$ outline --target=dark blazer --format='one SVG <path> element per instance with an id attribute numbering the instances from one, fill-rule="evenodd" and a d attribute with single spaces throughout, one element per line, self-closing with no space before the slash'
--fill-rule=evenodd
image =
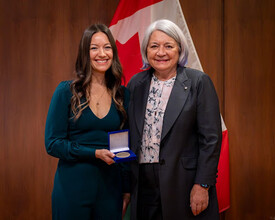
<path id="1" fill-rule="evenodd" d="M 210 78 L 205 73 L 192 69 L 178 66 L 176 79 L 164 115 L 159 158 L 160 167 L 159 178 L 163 218 L 164 220 L 179 219 L 219 219 L 217 198 L 215 185 L 216 181 L 216 176 L 221 144 L 222 133 L 218 98 L 213 84 Z M 128 113 L 129 113 L 129 118 L 131 145 L 132 150 L 138 156 L 142 138 L 145 112 L 153 70 L 152 68 L 132 77 L 128 85 L 131 95 Z M 197 216 L 193 216 L 190 206 L 190 193 L 194 183 L 211 185 L 209 192 L 209 204 L 207 209 Z M 135 220 L 137 215 L 137 199 L 139 166 L 136 160 L 132 165 L 131 219 Z"/>

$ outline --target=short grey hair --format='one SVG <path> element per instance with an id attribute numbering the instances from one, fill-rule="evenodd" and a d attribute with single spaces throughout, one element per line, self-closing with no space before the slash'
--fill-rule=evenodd
<path id="1" fill-rule="evenodd" d="M 178 43 L 179 49 L 179 58 L 178 63 L 181 67 L 182 66 L 186 65 L 188 59 L 188 55 L 189 53 L 188 48 L 187 41 L 182 31 L 176 24 L 169 20 L 163 19 L 155 21 L 151 24 L 150 24 L 145 33 L 141 46 L 141 52 L 143 65 L 142 69 L 146 69 L 151 66 L 150 65 L 147 58 L 147 47 L 151 36 L 154 31 L 158 30 L 163 32 L 172 38 Z"/>

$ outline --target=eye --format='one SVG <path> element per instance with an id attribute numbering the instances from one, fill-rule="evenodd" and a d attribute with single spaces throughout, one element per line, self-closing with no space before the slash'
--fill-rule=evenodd
<path id="1" fill-rule="evenodd" d="M 98 49 L 96 48 L 98 47 L 90 47 L 90 50 L 94 50 L 93 51 Z"/>
<path id="2" fill-rule="evenodd" d="M 111 50 L 113 48 L 110 46 L 105 46 L 106 51 L 107 50 Z"/>
<path id="3" fill-rule="evenodd" d="M 166 48 L 168 49 L 172 49 L 174 47 L 170 45 L 167 45 Z"/>
<path id="4" fill-rule="evenodd" d="M 151 45 L 150 48 L 155 49 L 159 46 L 156 45 Z"/>

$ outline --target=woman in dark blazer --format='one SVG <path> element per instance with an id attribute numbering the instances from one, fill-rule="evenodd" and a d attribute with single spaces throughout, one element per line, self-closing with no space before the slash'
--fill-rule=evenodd
<path id="1" fill-rule="evenodd" d="M 173 22 L 166 20 L 159 20 L 149 25 L 142 43 L 141 50 L 145 71 L 135 75 L 128 84 L 131 95 L 128 113 L 129 117 L 131 140 L 131 148 L 138 157 L 138 161 L 132 163 L 131 219 L 135 220 L 158 219 L 168 220 L 175 219 L 207 219 L 212 220 L 219 219 L 217 198 L 215 184 L 222 137 L 218 97 L 211 79 L 203 72 L 185 67 L 188 56 L 188 50 L 185 37 L 180 29 Z"/>

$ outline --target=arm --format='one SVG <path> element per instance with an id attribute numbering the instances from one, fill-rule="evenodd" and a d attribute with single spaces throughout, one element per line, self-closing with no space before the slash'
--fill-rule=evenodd
<path id="1" fill-rule="evenodd" d="M 124 193 L 123 196 L 123 207 L 122 216 L 123 218 L 126 213 L 127 209 L 127 208 L 130 202 L 130 193 Z"/>
<path id="2" fill-rule="evenodd" d="M 121 166 L 122 172 L 122 181 L 123 199 L 123 203 L 122 216 L 124 216 L 127 210 L 127 208 L 130 202 L 130 169 L 130 164 L 127 162 L 123 163 L 118 164 Z"/>
<path id="3" fill-rule="evenodd" d="M 202 74 L 198 80 L 197 89 L 198 94 L 197 99 L 197 123 L 199 139 L 199 152 L 197 172 L 194 185 L 191 191 L 190 198 L 190 202 L 192 211 L 195 216 L 207 208 L 209 198 L 208 194 L 208 190 L 199 185 L 202 184 L 215 185 L 217 169 L 219 158 L 221 143 L 222 134 L 218 98 L 213 84 L 210 78 L 206 74 Z"/>
<path id="4" fill-rule="evenodd" d="M 105 162 L 110 163 L 110 157 L 112 157 L 112 153 L 107 150 L 100 150 L 100 151 L 81 145 L 76 142 L 70 141 L 68 134 L 68 129 L 70 117 L 70 103 L 71 95 L 70 86 L 69 82 L 61 82 L 56 89 L 53 95 L 49 109 L 46 122 L 45 135 L 45 143 L 46 149 L 49 155 L 59 158 L 63 160 L 72 161 L 85 160 L 89 160 L 97 158 L 103 159 Z M 107 161 L 105 160 L 107 157 Z"/>

